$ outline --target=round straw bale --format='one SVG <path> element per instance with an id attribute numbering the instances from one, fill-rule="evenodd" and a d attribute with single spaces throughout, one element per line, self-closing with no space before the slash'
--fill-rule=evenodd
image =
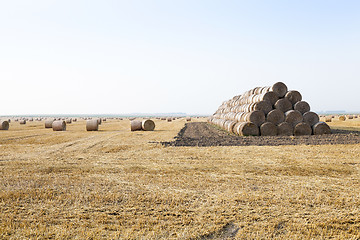
<path id="1" fill-rule="evenodd" d="M 299 123 L 303 121 L 303 116 L 299 111 L 295 110 L 290 110 L 285 113 L 285 122 L 287 122 L 293 126 L 295 126 Z"/>
<path id="2" fill-rule="evenodd" d="M 167 122 L 172 122 L 172 118 L 168 117 L 170 118 L 167 118 Z"/>
<path id="3" fill-rule="evenodd" d="M 240 122 L 242 123 L 237 123 L 234 127 L 234 132 L 239 135 L 242 136 L 259 136 L 259 128 L 256 124 L 249 122 Z"/>
<path id="4" fill-rule="evenodd" d="M 264 112 L 260 111 L 254 111 L 247 113 L 245 117 L 245 119 L 247 122 L 251 122 L 257 125 L 258 126 L 259 126 L 263 123 L 265 122 L 265 116 Z"/>
<path id="5" fill-rule="evenodd" d="M 348 117 L 347 115 L 348 119 L 353 119 L 353 115 L 348 115 Z"/>
<path id="6" fill-rule="evenodd" d="M 287 92 L 288 88 L 287 87 L 284 83 L 280 82 L 278 82 L 273 85 L 272 84 L 271 90 L 277 94 L 280 98 L 284 97 Z"/>
<path id="7" fill-rule="evenodd" d="M 306 113 L 304 112 L 309 112 L 310 110 L 310 105 L 305 101 L 301 101 L 297 102 L 294 106 L 294 109 L 298 111 L 302 114 Z"/>
<path id="8" fill-rule="evenodd" d="M 291 90 L 286 93 L 285 98 L 287 98 L 293 105 L 302 100 L 302 96 L 299 92 L 295 90 Z"/>
<path id="9" fill-rule="evenodd" d="M 186 117 L 186 121 L 191 121 L 191 117 Z"/>
<path id="10" fill-rule="evenodd" d="M 261 98 L 261 100 L 267 101 L 271 103 L 271 105 L 273 105 L 277 102 L 279 98 L 277 94 L 275 92 L 271 91 L 264 93 Z"/>
<path id="11" fill-rule="evenodd" d="M 21 124 L 26 124 L 26 120 L 24 119 L 23 119 L 18 122 Z"/>
<path id="12" fill-rule="evenodd" d="M 131 127 L 131 131 L 137 131 L 142 130 L 142 122 L 138 120 L 132 120 L 130 123 Z"/>
<path id="13" fill-rule="evenodd" d="M 329 126 L 324 122 L 320 122 L 316 123 L 313 127 L 312 126 L 313 132 L 314 135 L 331 134 L 331 130 Z"/>
<path id="14" fill-rule="evenodd" d="M 166 118 L 165 117 L 161 117 L 161 120 L 166 120 Z"/>
<path id="15" fill-rule="evenodd" d="M 50 120 L 46 120 L 45 123 L 45 128 L 52 128 L 52 123 L 55 121 L 52 119 Z"/>
<path id="16" fill-rule="evenodd" d="M 284 122 L 285 118 L 285 114 L 281 111 L 279 109 L 275 109 L 271 111 L 267 114 L 266 119 L 267 122 L 270 122 L 276 125 L 280 124 L 280 123 Z"/>
<path id="17" fill-rule="evenodd" d="M 277 127 L 278 127 L 278 135 L 283 136 L 292 136 L 293 134 L 294 129 L 293 129 L 292 125 L 286 122 L 284 122 L 280 123 Z"/>
<path id="18" fill-rule="evenodd" d="M 262 111 L 266 114 L 268 114 L 272 109 L 272 104 L 268 101 L 260 101 L 256 103 L 253 106 L 253 110 Z"/>
<path id="19" fill-rule="evenodd" d="M 69 124 L 73 123 L 72 122 L 72 120 L 73 119 L 70 118 L 66 119 L 66 123 Z"/>
<path id="20" fill-rule="evenodd" d="M 149 119 L 145 119 L 147 120 L 143 120 L 142 123 L 142 130 L 147 131 L 153 131 L 155 129 L 155 125 L 154 121 L 153 121 Z"/>
<path id="21" fill-rule="evenodd" d="M 225 130 L 226 130 L 231 133 L 234 133 L 234 126 L 235 126 L 237 122 L 236 121 L 228 120 L 224 123 Z"/>
<path id="22" fill-rule="evenodd" d="M 74 117 L 73 122 L 77 122 L 77 118 L 75 118 Z"/>
<path id="23" fill-rule="evenodd" d="M 340 116 L 339 117 L 340 122 L 341 121 L 345 121 L 346 119 L 346 117 L 342 115 Z"/>
<path id="24" fill-rule="evenodd" d="M 86 125 L 86 130 L 89 131 L 98 131 L 98 125 L 99 127 L 98 120 L 96 119 L 92 119 L 94 120 L 87 120 Z"/>
<path id="25" fill-rule="evenodd" d="M 274 124 L 270 122 L 267 122 L 263 123 L 260 127 L 260 135 L 263 136 L 276 136 L 277 134 L 277 126 Z"/>
<path id="26" fill-rule="evenodd" d="M 298 123 L 294 128 L 294 135 L 296 136 L 307 135 L 311 135 L 312 133 L 312 129 L 309 124 L 308 124 L 304 122 L 300 122 L 302 123 Z"/>
<path id="27" fill-rule="evenodd" d="M 310 112 L 307 112 L 303 114 L 303 118 L 304 122 L 308 123 L 311 127 L 320 121 L 319 115 L 314 112 L 308 111 Z"/>
<path id="28" fill-rule="evenodd" d="M 275 108 L 280 110 L 281 111 L 285 113 L 286 112 L 292 109 L 292 105 L 290 101 L 288 99 L 284 98 L 280 99 L 274 104 L 274 106 Z"/>
<path id="29" fill-rule="evenodd" d="M 105 118 L 103 118 L 102 121 L 104 121 L 104 122 L 108 120 Z"/>
<path id="30" fill-rule="evenodd" d="M 265 93 L 271 91 L 272 91 L 271 88 L 271 86 L 265 86 L 267 87 L 262 87 L 261 89 L 261 93 Z"/>
<path id="31" fill-rule="evenodd" d="M 9 122 L 4 120 L 0 120 L 0 130 L 8 130 L 9 128 Z"/>
<path id="32" fill-rule="evenodd" d="M 332 116 L 325 116 L 325 122 L 331 122 L 332 120 Z"/>
<path id="33" fill-rule="evenodd" d="M 58 121 L 54 121 L 52 124 L 53 131 L 66 131 L 66 122 L 63 120 L 56 120 Z"/>
<path id="34" fill-rule="evenodd" d="M 254 94 L 261 94 L 262 87 L 258 87 L 254 88 L 254 92 L 253 90 Z"/>

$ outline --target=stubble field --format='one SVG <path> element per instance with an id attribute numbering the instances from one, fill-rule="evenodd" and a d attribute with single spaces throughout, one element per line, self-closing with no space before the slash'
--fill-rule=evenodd
<path id="1" fill-rule="evenodd" d="M 156 130 L 149 132 L 130 132 L 129 120 L 109 120 L 103 123 L 98 132 L 85 132 L 85 121 L 68 124 L 66 132 L 54 132 L 50 129 L 44 129 L 44 122 L 28 122 L 25 126 L 13 121 L 8 131 L 0 131 L 0 239 L 224 239 L 228 238 L 243 239 L 360 239 L 360 144 L 269 146 L 165 147 L 160 142 L 171 141 L 185 125 L 185 119 L 179 119 L 172 122 L 156 120 Z M 336 121 L 328 125 L 336 128 L 360 131 L 360 119 L 342 122 Z"/>

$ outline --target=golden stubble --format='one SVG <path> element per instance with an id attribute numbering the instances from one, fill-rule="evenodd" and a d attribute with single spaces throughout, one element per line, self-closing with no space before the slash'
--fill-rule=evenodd
<path id="1" fill-rule="evenodd" d="M 173 140 L 185 123 L 184 118 L 171 122 L 156 120 L 155 131 L 147 132 L 143 131 L 131 132 L 129 120 L 108 120 L 101 125 L 98 132 L 85 132 L 85 121 L 68 124 L 66 132 L 54 132 L 50 129 L 44 129 L 44 122 L 32 122 L 22 126 L 15 122 L 11 124 L 9 131 L 0 131 L 0 238 L 21 239 L 25 238 L 82 239 L 222 239 L 227 238 L 250 239 L 319 239 L 323 238 L 346 239 L 360 239 L 360 168 L 360 145 L 284 146 L 200 147 L 163 147 L 159 142 Z M 331 127 L 360 129 L 359 119 L 330 123 Z"/>

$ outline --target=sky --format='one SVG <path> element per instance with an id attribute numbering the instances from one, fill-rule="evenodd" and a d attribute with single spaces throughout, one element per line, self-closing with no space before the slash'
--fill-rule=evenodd
<path id="1" fill-rule="evenodd" d="M 223 1 L 205 0 L 104 0 L 100 1 L 84 0 L 18 0 L 10 1 L 0 0 L 0 96 L 2 100 L 0 115 L 53 114 L 111 114 L 183 112 L 189 114 L 213 114 L 222 102 L 257 86 L 268 86 L 279 81 L 284 82 L 290 90 L 298 90 L 314 111 L 335 111 L 340 110 L 360 112 L 360 1 L 308 0 L 295 1 L 281 0 L 227 0 Z"/>

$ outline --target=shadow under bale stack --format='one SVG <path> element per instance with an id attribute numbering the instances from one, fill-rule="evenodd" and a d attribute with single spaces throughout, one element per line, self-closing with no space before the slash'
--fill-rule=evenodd
<path id="1" fill-rule="evenodd" d="M 216 112 L 212 116 L 208 118 L 208 122 L 218 126 L 228 132 L 243 136 L 247 136 L 251 135 L 256 136 L 272 136 L 279 135 L 286 136 L 293 135 L 297 136 L 304 135 L 313 135 L 327 134 L 331 133 L 330 127 L 324 122 L 320 122 L 319 116 L 315 113 L 310 111 L 310 106 L 307 102 L 302 100 L 302 96 L 300 92 L 295 90 L 288 91 L 287 87 L 283 82 L 278 82 L 273 85 L 266 87 L 257 87 L 245 92 L 241 95 L 238 95 L 227 101 L 223 102 Z"/>

